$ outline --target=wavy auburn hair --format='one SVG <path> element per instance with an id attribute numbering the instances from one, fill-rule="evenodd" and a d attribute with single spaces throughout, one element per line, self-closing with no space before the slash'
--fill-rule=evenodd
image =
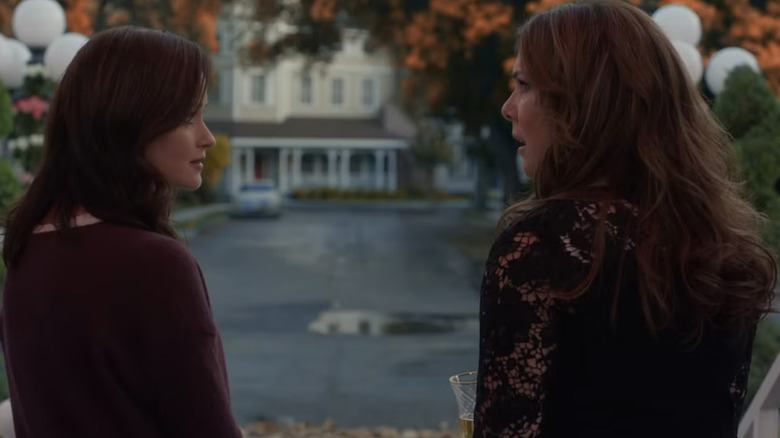
<path id="1" fill-rule="evenodd" d="M 168 222 L 173 191 L 162 175 L 144 158 L 145 148 L 152 140 L 184 123 L 199 106 L 211 74 L 209 57 L 195 44 L 171 33 L 127 26 L 103 31 L 92 37 L 76 55 L 63 76 L 53 96 L 45 130 L 44 158 L 39 171 L 24 197 L 12 208 L 6 221 L 3 257 L 7 266 L 14 267 L 20 262 L 30 235 L 49 213 L 53 213 L 60 231 L 66 231 L 75 212 L 80 207 L 102 220 L 135 226 L 176 238 L 177 234 Z"/>
<path id="2" fill-rule="evenodd" d="M 699 340 L 708 325 L 745 329 L 770 309 L 776 277 L 775 260 L 758 235 L 763 218 L 744 198 L 736 180 L 732 143 L 687 74 L 672 44 L 648 15 L 636 7 L 617 0 L 588 0 L 562 5 L 533 17 L 518 32 L 518 54 L 526 76 L 537 94 L 539 107 L 552 132 L 552 142 L 535 171 L 535 195 L 508 208 L 499 226 L 512 223 L 529 210 L 553 199 L 601 199 L 603 203 L 617 197 L 633 203 L 640 213 L 632 225 L 632 235 L 638 240 L 636 253 L 642 307 L 649 330 L 655 334 L 666 328 L 683 324 L 691 338 Z M 605 216 L 602 212 L 594 243 L 594 262 L 585 281 L 564 296 L 572 299 L 586 292 L 603 265 Z M 592 189 L 606 182 L 604 189 Z"/>

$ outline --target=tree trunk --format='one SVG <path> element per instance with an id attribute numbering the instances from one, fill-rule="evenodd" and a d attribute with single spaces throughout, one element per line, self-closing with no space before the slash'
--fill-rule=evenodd
<path id="1" fill-rule="evenodd" d="M 517 166 L 517 142 L 512 138 L 510 125 L 501 119 L 496 119 L 491 122 L 492 127 L 491 132 L 491 148 L 495 158 L 494 162 L 502 178 L 503 198 L 504 206 L 516 201 L 519 196 L 520 187 L 519 174 Z"/>
<path id="2" fill-rule="evenodd" d="M 425 173 L 426 177 L 426 189 L 428 197 L 431 201 L 436 199 L 436 194 L 435 171 L 435 167 L 428 166 Z"/>
<path id="3" fill-rule="evenodd" d="M 488 166 L 485 158 L 481 157 L 476 160 L 477 166 L 477 175 L 473 206 L 476 211 L 483 211 L 487 210 L 487 196 L 489 172 Z"/>

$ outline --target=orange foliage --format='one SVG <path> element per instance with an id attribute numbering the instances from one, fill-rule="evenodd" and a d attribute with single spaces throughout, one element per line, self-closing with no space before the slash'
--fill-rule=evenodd
<path id="1" fill-rule="evenodd" d="M 780 15 L 780 1 L 778 0 L 769 0 L 767 3 L 767 12 L 774 15 Z"/>
<path id="2" fill-rule="evenodd" d="M 440 80 L 427 84 L 426 91 L 425 99 L 428 104 L 432 105 L 436 102 L 440 101 L 444 96 L 444 95 L 447 90 L 447 85 L 444 80 Z"/>
<path id="3" fill-rule="evenodd" d="M 429 68 L 446 70 L 451 54 L 462 52 L 467 59 L 471 57 L 473 49 L 492 34 L 506 35 L 512 28 L 513 8 L 496 1 L 472 0 L 431 0 L 429 9 L 415 14 L 407 24 L 402 34 L 402 41 L 408 49 L 402 65 L 411 70 L 420 71 Z"/>
<path id="4" fill-rule="evenodd" d="M 75 32 L 88 36 L 92 35 L 94 28 L 94 18 L 97 6 L 94 0 L 67 0 L 66 17 L 69 32 Z"/>
<path id="5" fill-rule="evenodd" d="M 128 24 L 130 21 L 130 15 L 128 11 L 122 10 L 118 10 L 109 13 L 107 19 L 107 27 L 112 28 L 110 27 L 115 27 Z"/>
<path id="6" fill-rule="evenodd" d="M 217 17 L 221 4 L 221 0 L 203 0 L 196 2 L 185 0 L 170 0 L 173 12 L 173 17 L 161 16 L 155 0 L 131 0 L 129 7 L 133 9 L 118 8 L 117 3 L 109 1 L 103 12 L 106 18 L 106 27 L 114 27 L 131 23 L 133 16 L 141 15 L 145 25 L 155 28 L 165 28 L 200 42 L 207 50 L 214 51 L 218 50 L 217 31 L 216 27 Z M 98 0 L 64 0 L 68 31 L 80 33 L 89 36 L 93 34 L 95 29 L 95 20 L 98 13 Z M 0 0 L 0 31 L 7 36 L 12 36 L 11 23 L 14 9 L 21 0 Z"/>
<path id="7" fill-rule="evenodd" d="M 470 4 L 468 9 L 467 20 L 468 25 L 465 34 L 465 38 L 467 45 L 473 46 L 477 44 L 486 37 L 495 32 L 501 33 L 509 31 L 513 16 L 513 7 L 494 3 L 480 3 L 476 4 Z"/>
<path id="8" fill-rule="evenodd" d="M 336 0 L 314 0 L 310 10 L 310 15 L 314 21 L 331 21 L 335 19 Z"/>
<path id="9" fill-rule="evenodd" d="M 174 26 L 173 30 L 182 35 L 193 36 L 197 35 L 199 40 L 209 52 L 216 52 L 219 48 L 219 44 L 217 36 L 217 17 L 221 4 L 220 0 L 206 0 L 198 2 L 196 6 L 190 0 L 171 0 L 172 9 L 174 13 L 172 20 Z"/>
<path id="10" fill-rule="evenodd" d="M 465 9 L 473 2 L 467 0 L 431 0 L 430 7 L 431 12 L 447 17 L 458 19 L 463 18 Z"/>
<path id="11" fill-rule="evenodd" d="M 536 14 L 541 13 L 550 9 L 558 5 L 569 2 L 567 0 L 537 0 L 528 2 L 526 6 L 526 11 L 530 14 Z"/>
<path id="12" fill-rule="evenodd" d="M 700 0 L 674 0 L 673 3 L 683 4 L 694 10 L 701 18 L 705 33 L 712 30 L 722 32 L 723 36 L 717 47 L 708 47 L 702 51 L 705 55 L 705 65 L 711 55 L 719 48 L 730 46 L 742 47 L 754 54 L 768 81 L 776 92 L 780 93 L 780 0 L 769 0 L 765 12 L 752 6 L 748 0 L 725 0 L 723 8 L 718 12 L 714 6 Z M 731 25 L 726 29 L 727 18 Z"/>
<path id="13" fill-rule="evenodd" d="M 515 58 L 514 56 L 504 60 L 503 65 L 503 69 L 506 75 L 510 77 L 509 84 L 508 86 L 509 90 L 513 90 L 516 86 L 515 80 L 511 79 L 511 74 L 514 66 Z"/>
<path id="14" fill-rule="evenodd" d="M 13 34 L 11 22 L 12 22 L 12 18 L 13 12 L 16 6 L 21 0 L 8 0 L 0 2 L 0 31 L 6 36 L 11 37 Z"/>

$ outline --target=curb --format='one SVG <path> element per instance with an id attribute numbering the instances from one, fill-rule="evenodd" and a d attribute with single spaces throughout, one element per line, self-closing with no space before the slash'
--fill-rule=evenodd
<path id="1" fill-rule="evenodd" d="M 176 230 L 183 242 L 188 244 L 202 233 L 218 226 L 226 222 L 229 218 L 230 204 L 212 204 L 210 205 L 179 210 L 171 215 L 171 221 L 174 225 L 174 229 Z"/>
<path id="2" fill-rule="evenodd" d="M 468 200 L 446 201 L 313 201 L 305 200 L 285 199 L 283 204 L 284 208 L 304 210 L 333 210 L 356 211 L 402 211 L 433 212 L 443 210 L 463 210 L 468 209 L 472 203 Z"/>

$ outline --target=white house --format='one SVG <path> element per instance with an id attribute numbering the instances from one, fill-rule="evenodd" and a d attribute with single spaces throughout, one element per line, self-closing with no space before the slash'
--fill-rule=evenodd
<path id="1" fill-rule="evenodd" d="M 214 63 L 219 79 L 211 91 L 205 118 L 213 134 L 226 134 L 234 147 L 232 163 L 226 172 L 232 195 L 243 184 L 263 179 L 275 181 L 283 193 L 306 187 L 371 188 L 395 191 L 398 186 L 398 150 L 407 149 L 415 131 L 414 124 L 397 108 L 389 103 L 397 90 L 397 73 L 388 56 L 380 52 L 367 53 L 364 49 L 366 33 L 347 29 L 341 50 L 328 65 L 317 64 L 307 69 L 303 56 L 285 58 L 271 66 L 242 66 L 237 49 L 246 41 L 244 29 L 252 26 L 251 21 L 241 16 L 243 6 L 240 2 L 229 5 L 219 22 L 220 50 L 214 57 Z"/>

